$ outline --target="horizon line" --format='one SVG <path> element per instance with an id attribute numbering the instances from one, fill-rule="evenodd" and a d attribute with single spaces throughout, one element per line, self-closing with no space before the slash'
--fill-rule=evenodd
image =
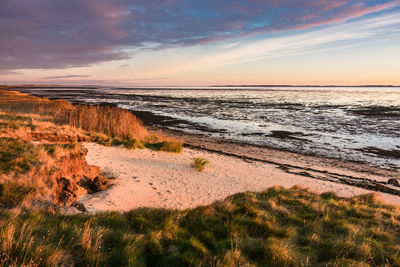
<path id="1" fill-rule="evenodd" d="M 307 84 L 300 84 L 296 85 L 290 84 L 240 84 L 202 85 L 145 85 L 119 86 L 111 85 L 89 84 L 74 85 L 62 84 L 18 84 L 14 85 L 8 84 L 4 84 L 0 86 L 1 87 L 5 87 L 24 88 L 28 87 L 43 88 L 50 88 L 54 87 L 65 88 L 84 88 L 103 87 L 126 88 L 140 88 L 147 87 L 151 88 L 164 87 L 168 88 L 169 87 L 216 87 L 214 88 L 223 87 L 323 87 L 366 87 L 371 88 L 378 87 L 400 87 L 400 85 L 386 84 L 375 84 L 353 85 L 337 85 L 333 84 L 329 85 Z"/>

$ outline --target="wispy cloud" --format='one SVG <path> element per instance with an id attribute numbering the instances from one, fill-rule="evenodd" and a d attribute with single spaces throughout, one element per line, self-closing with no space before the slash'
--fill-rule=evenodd
<path id="1" fill-rule="evenodd" d="M 84 66 L 96 63 L 130 58 L 134 55 L 130 51 L 145 48 L 156 49 L 173 46 L 188 46 L 257 34 L 299 29 L 306 29 L 332 23 L 341 23 L 360 16 L 393 8 L 400 4 L 400 0 L 383 0 L 378 3 L 374 0 L 252 0 L 226 0 L 216 1 L 212 0 L 196 1 L 176 0 L 160 1 L 150 0 L 146 1 L 132 0 L 73 0 L 65 1 L 43 0 L 1 0 L 0 5 L 0 34 L 3 38 L 0 44 L 0 69 L 38 69 L 67 68 L 73 66 Z M 227 45 L 225 49 L 236 48 L 231 41 L 232 46 Z"/>
<path id="2" fill-rule="evenodd" d="M 43 77 L 39 79 L 49 80 L 60 79 L 77 78 L 89 77 L 89 75 L 65 75 L 61 76 L 55 76 Z"/>
<path id="3" fill-rule="evenodd" d="M 168 69 L 163 68 L 162 74 L 167 74 L 191 70 L 205 69 L 227 65 L 236 64 L 272 58 L 293 56 L 330 50 L 341 49 L 341 48 L 360 45 L 362 41 L 371 38 L 381 36 L 389 36 L 392 34 L 399 34 L 400 26 L 400 11 L 382 16 L 355 21 L 300 33 L 294 32 L 288 36 L 271 38 L 265 37 L 264 39 L 256 41 L 246 41 L 242 40 L 242 45 L 228 49 L 222 46 L 205 56 L 196 58 L 192 57 L 186 62 L 179 62 L 175 65 L 169 65 Z"/>

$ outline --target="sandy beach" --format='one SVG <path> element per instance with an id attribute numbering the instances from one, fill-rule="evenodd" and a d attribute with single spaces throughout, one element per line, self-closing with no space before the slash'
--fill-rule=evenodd
<path id="1" fill-rule="evenodd" d="M 107 147 L 92 143 L 87 143 L 88 154 L 86 158 L 89 164 L 100 166 L 104 171 L 113 173 L 118 178 L 112 181 L 113 185 L 107 190 L 94 194 L 82 196 L 79 201 L 85 205 L 89 212 L 110 211 L 126 211 L 140 207 L 147 207 L 177 209 L 185 209 L 208 204 L 239 192 L 252 191 L 261 191 L 273 186 L 277 185 L 289 188 L 296 185 L 308 188 L 312 191 L 319 193 L 331 191 L 342 197 L 348 197 L 373 192 L 379 195 L 383 201 L 392 204 L 400 204 L 400 197 L 390 194 L 371 191 L 356 187 L 304 176 L 304 172 L 297 174 L 288 172 L 275 163 L 270 163 L 248 160 L 197 149 L 187 148 L 180 154 L 161 152 L 155 152 L 147 149 L 141 150 L 130 150 L 120 147 Z M 193 169 L 190 165 L 194 157 L 202 157 L 207 159 L 211 162 L 202 173 Z M 342 167 L 330 167 L 322 160 L 317 169 L 323 169 L 328 172 L 341 170 L 342 174 L 346 172 Z M 362 173 L 363 177 L 375 178 L 380 176 L 369 171 L 369 173 Z M 295 161 L 291 160 L 292 164 L 301 166 L 303 163 L 299 154 L 300 160 Z M 348 174 L 354 175 L 358 173 L 354 170 L 347 170 Z"/>

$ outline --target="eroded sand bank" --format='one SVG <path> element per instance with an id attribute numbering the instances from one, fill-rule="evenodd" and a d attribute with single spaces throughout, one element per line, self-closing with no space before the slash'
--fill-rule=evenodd
<path id="1" fill-rule="evenodd" d="M 200 205 L 206 205 L 238 192 L 251 191 L 261 191 L 275 185 L 279 185 L 287 188 L 296 185 L 308 188 L 312 191 L 320 193 L 328 191 L 336 192 L 340 196 L 347 197 L 372 192 L 361 188 L 330 182 L 288 173 L 272 164 L 262 162 L 250 161 L 200 150 L 185 148 L 183 152 L 179 154 L 160 152 L 154 152 L 150 150 L 130 150 L 118 147 L 107 147 L 92 143 L 85 144 L 89 151 L 87 157 L 88 163 L 99 166 L 104 170 L 114 173 L 119 179 L 115 180 L 113 186 L 105 191 L 90 195 L 83 196 L 80 200 L 87 208 L 91 212 L 103 211 L 107 210 L 124 211 L 140 207 L 147 207 L 181 209 L 190 208 Z M 193 157 L 205 157 L 211 162 L 204 172 L 196 172 L 190 165 Z M 394 204 L 400 204 L 400 197 L 383 193 L 376 193 L 386 202 Z"/>

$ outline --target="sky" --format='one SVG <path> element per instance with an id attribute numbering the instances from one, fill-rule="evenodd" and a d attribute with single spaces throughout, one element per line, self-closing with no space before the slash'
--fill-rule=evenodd
<path id="1" fill-rule="evenodd" d="M 112 86 L 198 86 L 236 84 L 344 85 L 387 84 L 400 85 L 400 0 L 373 1 L 331 0 L 155 0 L 75 0 L 61 1 L 51 0 L 0 0 L 0 84 L 56 84 L 75 85 L 92 84 Z"/>

